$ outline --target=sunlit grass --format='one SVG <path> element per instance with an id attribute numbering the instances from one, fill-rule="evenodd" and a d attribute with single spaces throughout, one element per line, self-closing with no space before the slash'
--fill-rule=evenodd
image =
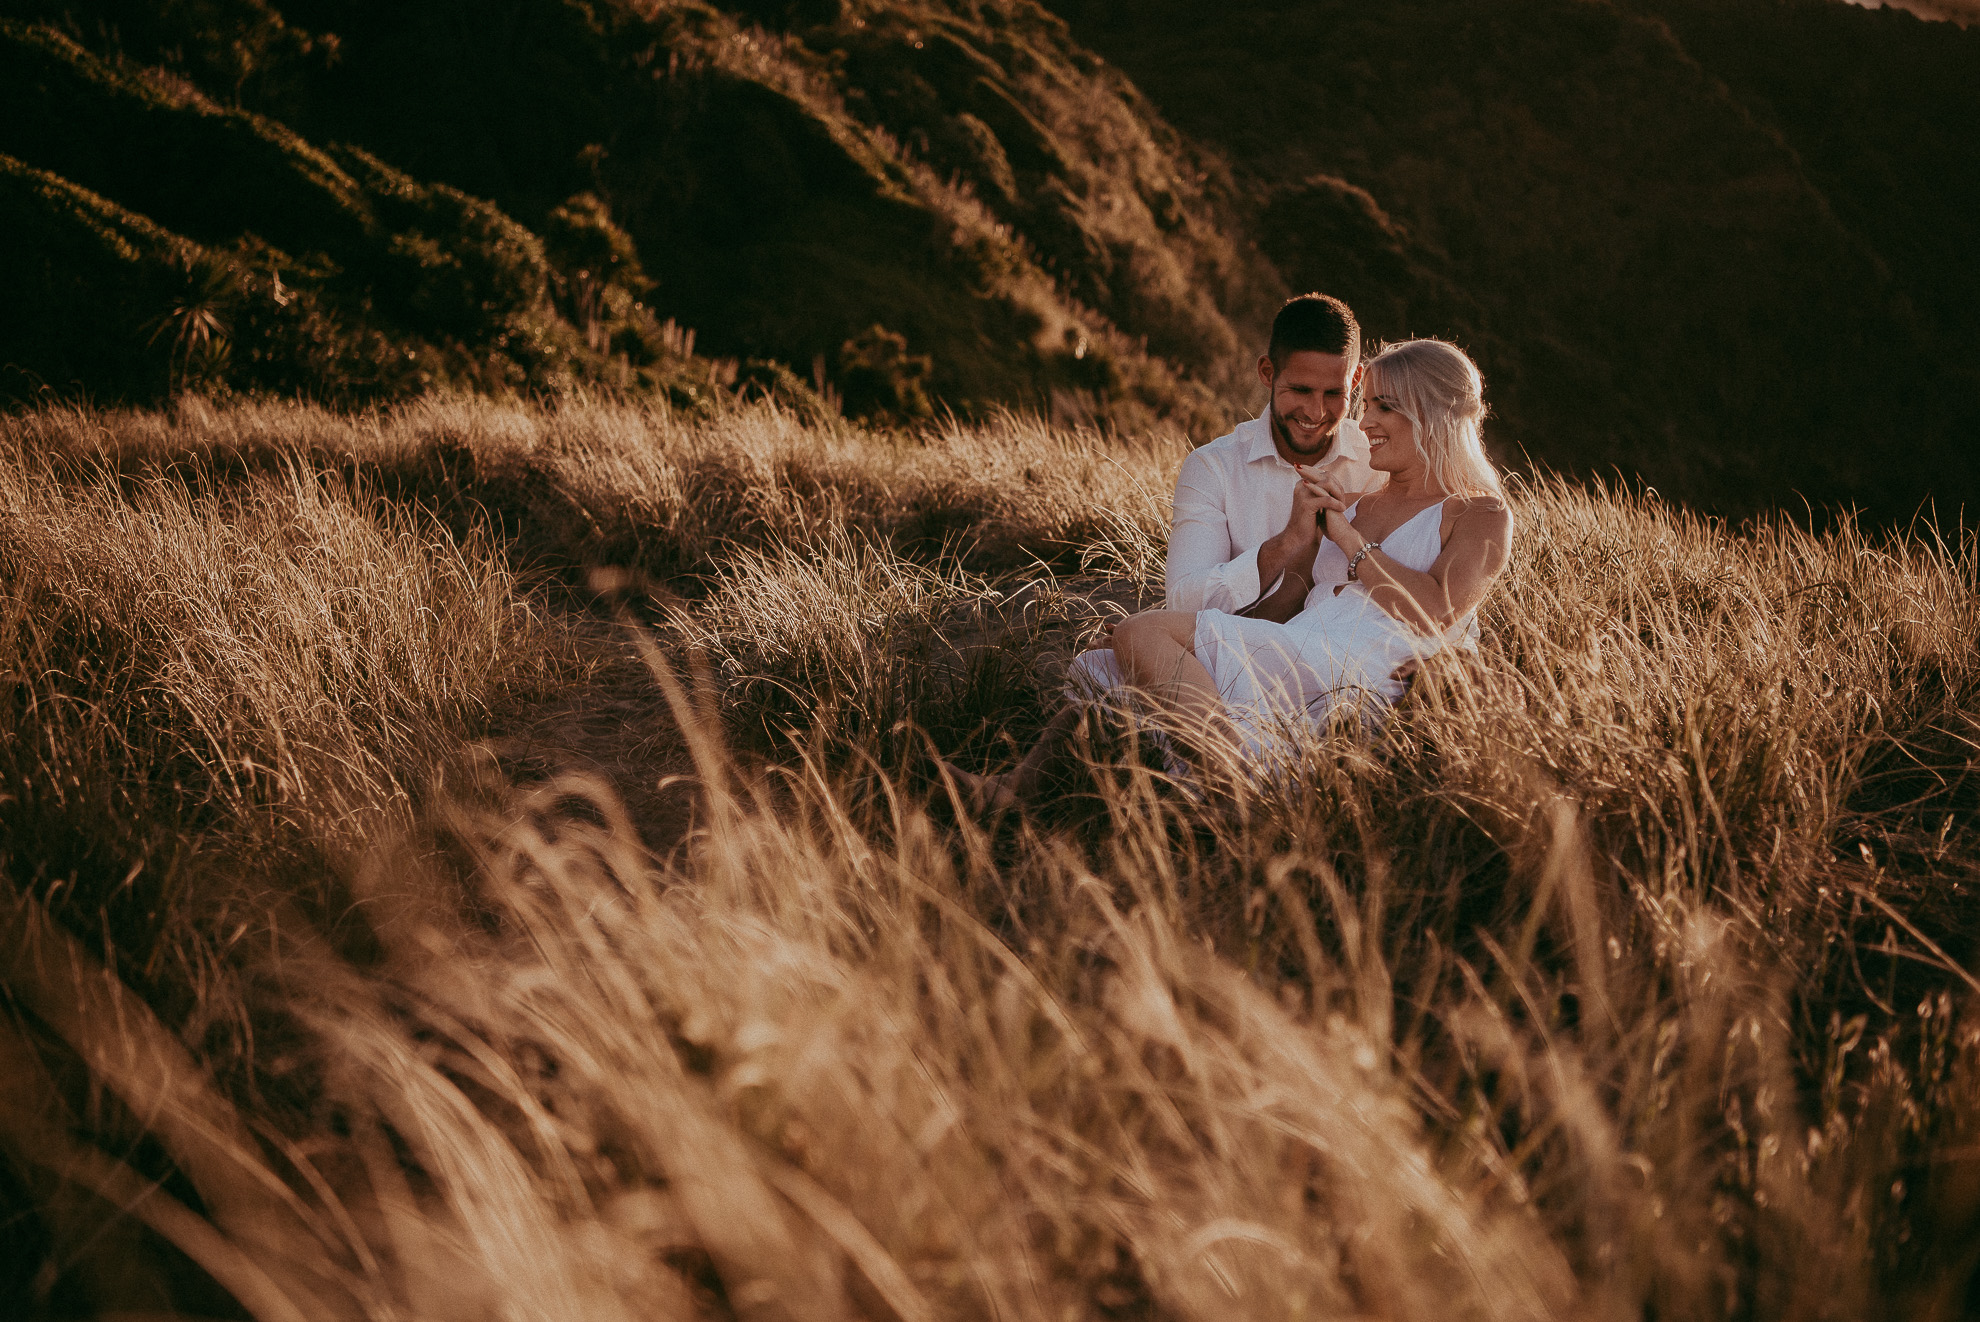
<path id="1" fill-rule="evenodd" d="M 927 748 L 995 762 L 1032 728 L 1095 614 L 1153 591 L 1178 442 L 1126 444 L 1015 421 L 913 437 L 808 430 L 767 409 L 691 425 L 655 410 L 434 401 L 376 417 L 267 406 L 161 415 L 36 414 L 3 424 L 8 718 L 3 1143 L 36 1307 L 190 1307 L 203 1276 L 256 1317 L 1818 1317 L 1962 1315 L 1979 1203 L 1963 1173 L 1980 1123 L 1980 1044 L 1969 1024 L 1980 562 L 1972 536 L 1714 525 L 1642 496 L 1536 483 L 1515 490 L 1522 534 L 1475 659 L 1435 664 L 1385 726 L 1301 735 L 1277 769 L 1179 793 L 1108 729 L 1063 781 L 1089 808 L 972 824 L 920 769 Z M 648 765 L 694 801 L 687 830 L 627 815 L 639 785 L 516 765 L 498 736 L 588 686 L 628 686 L 627 656 L 644 650 Z"/>

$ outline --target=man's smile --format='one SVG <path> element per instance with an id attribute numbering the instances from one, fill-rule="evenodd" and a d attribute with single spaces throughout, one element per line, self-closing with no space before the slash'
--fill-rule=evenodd
<path id="1" fill-rule="evenodd" d="M 1293 436 L 1301 442 L 1310 442 L 1327 437 L 1331 429 L 1324 423 L 1309 422 L 1296 417 L 1283 419 Z"/>

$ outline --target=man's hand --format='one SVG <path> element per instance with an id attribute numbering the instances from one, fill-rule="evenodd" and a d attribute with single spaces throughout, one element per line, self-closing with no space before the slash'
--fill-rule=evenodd
<path id="1" fill-rule="evenodd" d="M 1346 550 L 1350 550 L 1349 542 L 1357 538 L 1347 517 L 1347 510 L 1356 504 L 1367 493 L 1345 490 L 1338 480 L 1335 463 L 1331 463 L 1313 468 L 1300 468 L 1302 491 L 1310 490 L 1315 493 L 1312 498 L 1316 503 L 1316 517 L 1325 536 Z"/>
<path id="2" fill-rule="evenodd" d="M 1328 510 L 1338 505 L 1338 497 L 1323 485 L 1303 477 L 1295 489 L 1291 512 L 1284 535 L 1291 550 L 1307 547 L 1317 550 L 1320 527 Z"/>
<path id="3" fill-rule="evenodd" d="M 1342 513 L 1362 498 L 1367 492 L 1351 489 L 1344 480 L 1348 466 L 1345 460 L 1337 458 L 1324 464 L 1310 467 L 1296 466 L 1302 480 L 1302 488 L 1311 488 L 1327 497 L 1321 504 L 1321 513 L 1330 509 Z"/>
<path id="4" fill-rule="evenodd" d="M 1359 493 L 1344 490 L 1336 475 L 1336 463 L 1313 467 L 1295 466 L 1300 476 L 1300 484 L 1295 490 L 1293 508 L 1287 530 L 1288 536 L 1308 536 L 1308 529 L 1312 530 L 1310 540 L 1317 550 L 1319 530 L 1329 514 L 1343 512 L 1359 497 Z"/>
<path id="5" fill-rule="evenodd" d="M 1311 580 L 1310 566 L 1319 548 L 1323 520 L 1335 517 L 1345 507 L 1340 493 L 1326 480 L 1332 473 L 1316 479 L 1314 470 L 1296 466 L 1301 479 L 1294 490 L 1291 510 L 1286 527 L 1260 546 L 1257 561 L 1260 585 L 1269 592 L 1287 570 L 1298 572 L 1303 580 Z"/>

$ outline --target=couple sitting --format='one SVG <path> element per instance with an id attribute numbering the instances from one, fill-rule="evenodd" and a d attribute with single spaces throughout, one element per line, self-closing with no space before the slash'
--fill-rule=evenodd
<path id="1" fill-rule="evenodd" d="M 1289 719 L 1317 721 L 1341 701 L 1364 697 L 1393 703 L 1417 661 L 1447 645 L 1471 645 L 1475 609 L 1507 561 L 1513 521 L 1481 442 L 1483 377 L 1464 353 L 1439 340 L 1412 340 L 1387 347 L 1362 365 L 1358 323 L 1340 300 L 1311 293 L 1288 301 L 1277 315 L 1259 374 L 1272 393 L 1268 412 L 1187 456 L 1178 479 L 1167 567 L 1167 608 L 1134 615 L 1112 628 L 1112 648 L 1083 653 L 1072 666 L 1074 698 L 1015 769 L 1000 776 L 976 776 L 943 764 L 961 788 L 981 805 L 1008 805 L 1035 792 L 1049 757 L 1077 724 L 1081 699 L 1138 697 L 1173 741 L 1197 750 L 1219 742 L 1254 757 Z M 1358 423 L 1346 415 L 1357 384 L 1366 403 Z"/>

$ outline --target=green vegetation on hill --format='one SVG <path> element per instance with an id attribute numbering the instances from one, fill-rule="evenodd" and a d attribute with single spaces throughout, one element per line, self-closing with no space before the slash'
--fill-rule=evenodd
<path id="1" fill-rule="evenodd" d="M 493 198 L 523 218 L 539 214 L 568 189 L 599 187 L 638 242 L 667 306 L 719 353 L 779 358 L 804 368 L 876 322 L 933 360 L 931 388 L 965 411 L 1083 391 L 1101 403 L 1140 397 L 1156 407 L 1208 397 L 1173 368 L 1222 385 L 1238 342 L 1225 310 L 1246 298 L 1253 318 L 1272 291 L 1220 225 L 1212 179 L 1121 79 L 1068 41 L 1059 22 L 1032 5 L 590 6 L 522 0 L 484 8 L 473 26 L 455 23 L 444 5 L 333 7 L 315 19 L 340 33 L 340 61 L 299 116 L 321 134 L 362 141 L 409 168 Z"/>
<path id="2" fill-rule="evenodd" d="M 1974 1303 L 1980 1079 L 1973 888 L 1980 883 L 1980 543 L 1770 521 L 1733 530 L 1653 499 L 1516 482 L 1519 534 L 1473 661 L 1432 666 L 1379 732 L 1350 723 L 1296 740 L 1282 775 L 1207 778 L 1195 797 L 1146 772 L 1124 723 L 1097 720 L 1059 800 L 1025 822 L 960 820 L 923 752 L 995 764 L 1025 735 L 1096 610 L 1153 587 L 1181 439 L 1146 444 L 1010 421 L 903 436 L 789 413 L 434 398 L 365 415 L 265 402 L 140 414 L 44 409 L 0 420 L 0 1295 L 25 1319 L 131 1315 L 296 1319 L 1171 1318 L 1963 1318 Z"/>
<path id="3" fill-rule="evenodd" d="M 567 380 L 609 380 L 613 357 L 638 370 L 657 361 L 649 301 L 751 385 L 794 400 L 826 382 L 857 412 L 927 417 L 938 402 L 970 415 L 1013 404 L 1143 424 L 1165 414 L 1209 430 L 1226 421 L 1248 341 L 1280 290 L 1270 269 L 1233 238 L 1216 173 L 1158 121 L 1127 82 L 1069 42 L 1060 22 L 1030 4 L 996 8 L 798 6 L 737 13 L 702 4 L 648 6 L 516 0 L 463 13 L 448 4 L 114 5 L 83 16 L 61 5 L 15 0 L 3 7 L 56 26 L 6 29 L 14 60 L 30 66 L 13 91 L 11 153 L 202 243 L 254 238 L 294 260 L 320 256 L 346 279 L 338 324 L 453 342 L 504 363 L 494 382 L 552 390 Z M 597 271 L 557 256 L 550 232 L 575 203 L 620 227 L 644 276 L 597 319 Z M 373 217 L 364 176 L 398 168 L 395 187 L 449 200 L 455 216 Z M 126 383 L 89 382 L 113 396 L 133 396 Z M 490 242 L 497 219 L 516 239 Z M 30 342 L 9 356 L 37 364 Z"/>
<path id="4" fill-rule="evenodd" d="M 1901 521 L 1929 498 L 1950 518 L 1980 491 L 1980 135 L 1980 31 L 1824 0 L 1410 0 L 1394 4 L 939 0 L 525 0 L 326 3 L 321 0 L 0 0 L 0 199 L 38 257 L 0 274 L 2 389 L 18 400 L 38 387 L 142 401 L 189 385 L 380 400 L 439 386 L 556 394 L 589 384 L 703 405 L 720 390 L 773 396 L 813 419 L 833 411 L 904 421 L 1014 407 L 1141 428 L 1167 418 L 1203 438 L 1258 401 L 1247 363 L 1279 296 L 1315 286 L 1349 298 L 1375 338 L 1448 334 L 1476 352 L 1493 384 L 1498 452 L 1572 472 L 1642 479 L 1670 497 L 1729 513 L 1833 501 Z"/>
<path id="5" fill-rule="evenodd" d="M 597 303 L 587 320 L 567 317 L 555 298 L 579 277 L 539 240 L 490 204 L 446 186 L 418 183 L 356 147 L 316 148 L 273 120 L 215 103 L 183 83 L 89 52 L 50 28 L 0 21 L 0 201 L 28 246 L 0 275 L 10 314 L 0 326 L 0 357 L 12 370 L 5 389 L 19 397 L 44 386 L 118 399 L 190 387 L 295 393 L 343 402 L 405 394 L 433 385 L 554 389 L 585 381 L 691 393 L 694 372 L 649 308 L 624 298 Z M 557 230 L 615 233 L 607 217 L 595 212 Z"/>

